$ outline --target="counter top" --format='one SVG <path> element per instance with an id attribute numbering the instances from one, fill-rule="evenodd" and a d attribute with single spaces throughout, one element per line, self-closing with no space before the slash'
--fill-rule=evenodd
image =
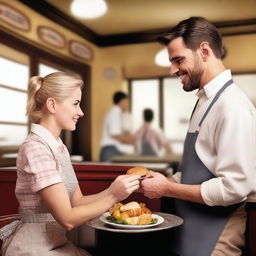
<path id="1" fill-rule="evenodd" d="M 143 163 L 165 163 L 180 162 L 182 156 L 179 154 L 169 154 L 171 155 L 160 156 L 162 157 L 156 156 L 149 156 L 131 155 L 126 155 L 116 156 L 112 158 L 112 163 L 128 163 L 132 162 Z"/>

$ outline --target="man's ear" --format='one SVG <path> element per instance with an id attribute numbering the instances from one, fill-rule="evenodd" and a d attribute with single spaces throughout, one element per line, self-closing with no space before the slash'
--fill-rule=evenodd
<path id="1" fill-rule="evenodd" d="M 212 52 L 212 51 L 208 42 L 202 42 L 199 47 L 200 55 L 203 61 L 207 61 L 209 57 Z"/>
<path id="2" fill-rule="evenodd" d="M 56 100 L 52 98 L 48 98 L 46 101 L 46 106 L 48 111 L 53 114 L 56 113 Z"/>

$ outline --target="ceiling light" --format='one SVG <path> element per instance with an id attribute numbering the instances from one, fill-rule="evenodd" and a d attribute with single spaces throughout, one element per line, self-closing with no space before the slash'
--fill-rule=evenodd
<path id="1" fill-rule="evenodd" d="M 167 48 L 165 48 L 161 49 L 156 55 L 155 58 L 155 62 L 158 66 L 165 67 L 170 67 L 171 64 L 169 60 L 169 56 L 168 53 Z"/>
<path id="2" fill-rule="evenodd" d="M 73 0 L 72 4 L 71 5 L 71 10 L 73 14 L 79 17 L 84 18 L 89 18 L 87 19 L 95 18 L 99 17 L 105 14 L 107 10 L 107 6 L 105 1 L 103 0 Z"/>

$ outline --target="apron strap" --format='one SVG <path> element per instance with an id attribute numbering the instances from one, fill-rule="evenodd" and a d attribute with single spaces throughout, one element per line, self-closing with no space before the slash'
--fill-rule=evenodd
<path id="1" fill-rule="evenodd" d="M 197 106 L 199 101 L 199 98 L 196 102 L 196 103 L 191 114 L 190 119 L 191 120 Z"/>
<path id="2" fill-rule="evenodd" d="M 223 86 L 217 93 L 207 109 L 202 118 L 200 122 L 199 123 L 199 127 L 201 126 L 203 122 L 210 110 L 214 104 L 218 99 L 222 93 L 227 87 L 233 83 L 233 80 L 232 79 L 230 80 L 226 83 Z"/>

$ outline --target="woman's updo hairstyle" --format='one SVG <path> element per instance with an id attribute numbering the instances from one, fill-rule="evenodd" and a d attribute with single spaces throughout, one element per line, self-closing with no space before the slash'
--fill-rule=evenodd
<path id="1" fill-rule="evenodd" d="M 55 72 L 48 75 L 43 78 L 38 76 L 34 76 L 30 78 L 28 88 L 27 114 L 31 122 L 36 123 L 40 122 L 42 115 L 42 110 L 48 98 L 54 98 L 56 101 L 61 102 L 70 96 L 74 89 L 78 87 L 83 87 L 83 81 L 76 77 L 72 75 L 62 72 Z"/>

